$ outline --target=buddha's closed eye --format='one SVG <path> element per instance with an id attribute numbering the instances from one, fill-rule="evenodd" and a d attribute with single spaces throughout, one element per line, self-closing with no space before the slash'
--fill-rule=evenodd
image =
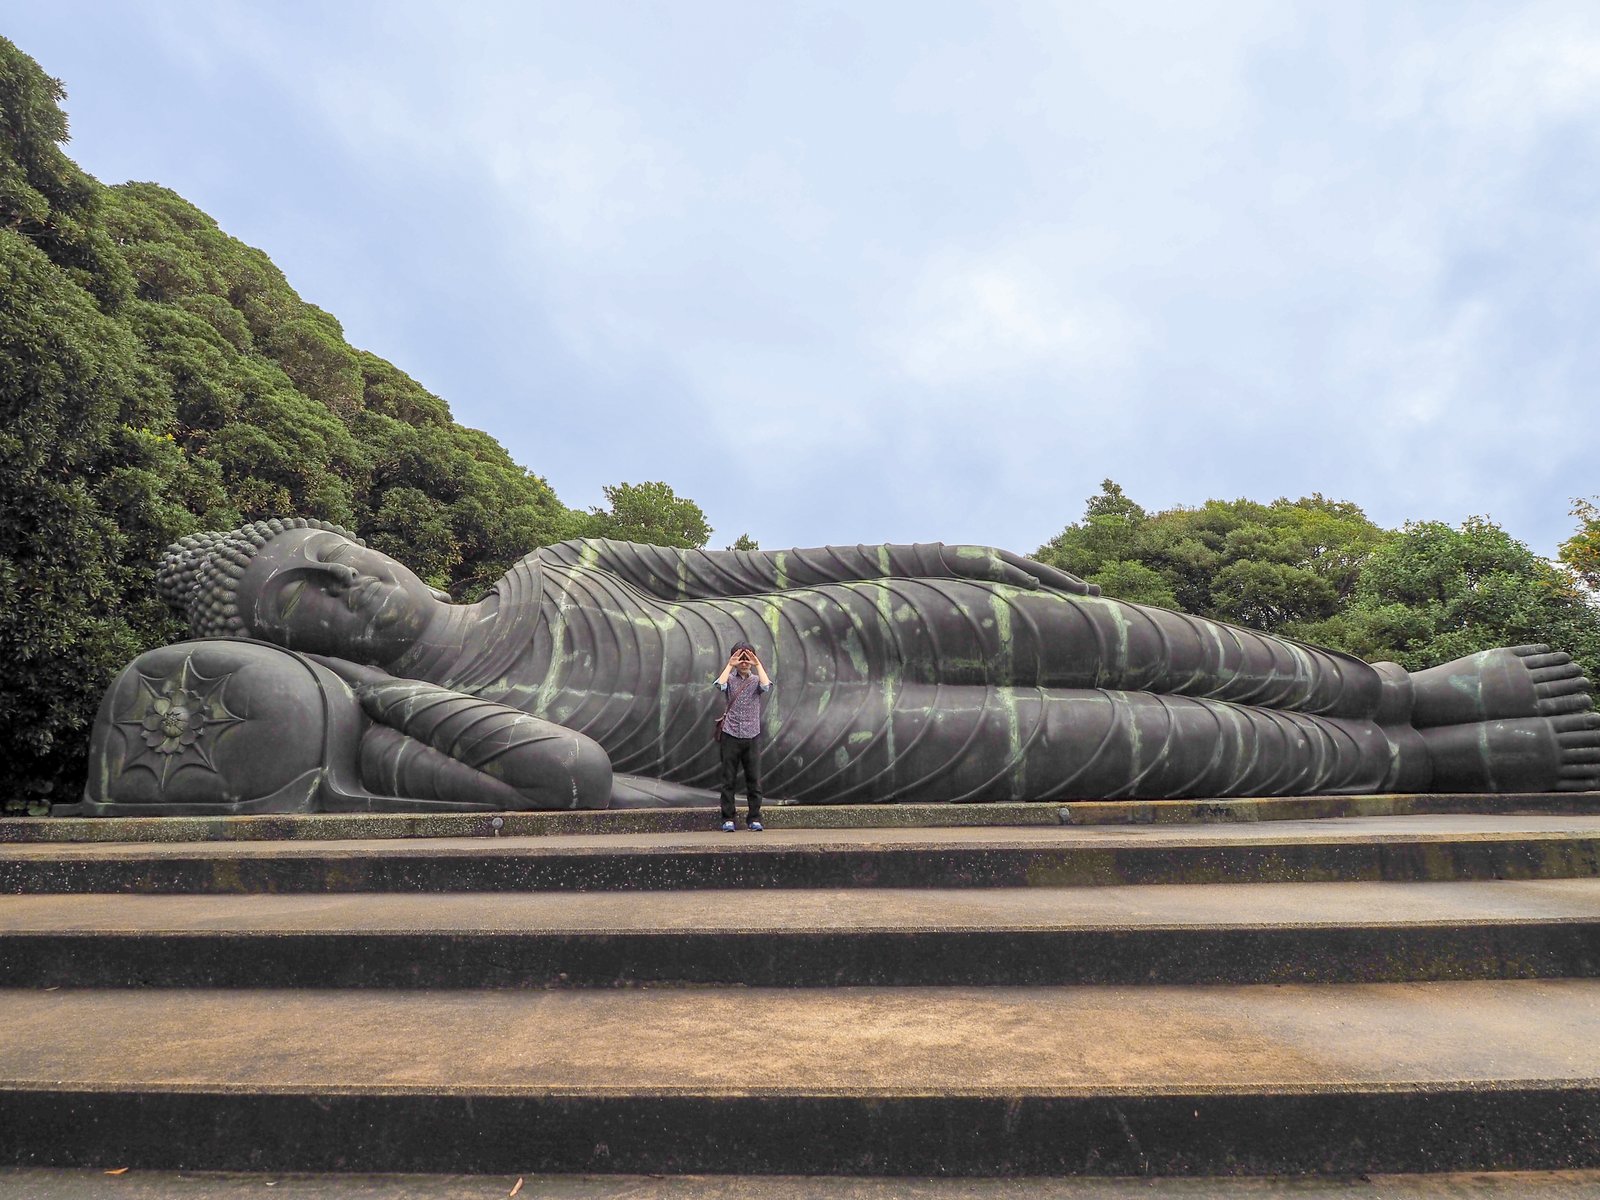
<path id="1" fill-rule="evenodd" d="M 291 616 L 302 597 L 306 584 L 304 579 L 291 582 L 281 593 L 279 607 L 280 615 L 284 618 Z"/>

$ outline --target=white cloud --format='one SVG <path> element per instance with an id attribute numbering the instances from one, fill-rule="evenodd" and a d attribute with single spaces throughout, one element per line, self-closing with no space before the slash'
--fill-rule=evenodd
<path id="1" fill-rule="evenodd" d="M 922 387 L 939 390 L 1004 378 L 1039 374 L 1052 379 L 1118 370 L 1126 363 L 1142 338 L 1136 323 L 1106 297 L 1091 302 L 1066 295 L 1044 264 L 1030 264 L 1024 254 L 1013 251 L 992 255 L 938 254 L 911 287 L 906 308 L 888 348 L 906 377 Z"/>
<path id="2" fill-rule="evenodd" d="M 1587 5 L 1545 3 L 1490 10 L 1494 19 L 1481 17 L 1446 26 L 1431 37 L 1421 30 L 1396 49 L 1381 95 L 1380 111 L 1392 123 L 1420 123 L 1443 130 L 1464 131 L 1493 142 L 1524 140 L 1536 136 L 1552 122 L 1592 112 L 1600 102 L 1600 12 Z"/>

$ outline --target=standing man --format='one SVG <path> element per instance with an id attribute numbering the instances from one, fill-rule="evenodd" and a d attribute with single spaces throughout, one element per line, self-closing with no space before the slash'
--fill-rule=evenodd
<path id="1" fill-rule="evenodd" d="M 716 681 L 716 687 L 727 696 L 726 708 L 718 723 L 722 776 L 721 797 L 722 832 L 735 832 L 735 792 L 739 770 L 743 767 L 748 800 L 747 825 L 752 832 L 762 832 L 759 741 L 762 725 L 761 696 L 771 690 L 773 684 L 750 643 L 742 641 L 735 644 L 729 660 Z"/>

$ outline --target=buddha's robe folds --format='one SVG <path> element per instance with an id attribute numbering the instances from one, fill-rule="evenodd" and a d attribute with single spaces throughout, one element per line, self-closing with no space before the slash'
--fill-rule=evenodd
<path id="1" fill-rule="evenodd" d="M 768 794 L 811 803 L 1254 795 L 1395 790 L 1426 785 L 1427 754 L 1408 725 L 1410 685 L 1401 669 L 1204 619 L 1100 597 L 1068 576 L 1037 585 L 988 551 L 938 546 L 829 547 L 773 553 L 682 551 L 587 539 L 546 548 L 513 567 L 472 622 L 413 654 L 399 672 L 508 705 L 593 737 L 619 772 L 704 787 L 714 782 L 718 762 L 710 735 L 717 699 L 709 685 L 738 639 L 755 643 L 777 685 L 768 698 L 763 766 Z"/>

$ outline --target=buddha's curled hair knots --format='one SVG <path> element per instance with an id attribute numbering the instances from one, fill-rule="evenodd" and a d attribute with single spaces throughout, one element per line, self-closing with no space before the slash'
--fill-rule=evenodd
<path id="1" fill-rule="evenodd" d="M 238 583 L 256 552 L 275 536 L 292 529 L 318 529 L 336 533 L 362 546 L 366 543 L 341 526 L 313 518 L 293 517 L 252 522 L 233 530 L 200 532 L 185 536 L 166 548 L 156 568 L 156 589 L 169 606 L 186 616 L 193 637 L 246 636 L 245 624 L 237 603 Z"/>

